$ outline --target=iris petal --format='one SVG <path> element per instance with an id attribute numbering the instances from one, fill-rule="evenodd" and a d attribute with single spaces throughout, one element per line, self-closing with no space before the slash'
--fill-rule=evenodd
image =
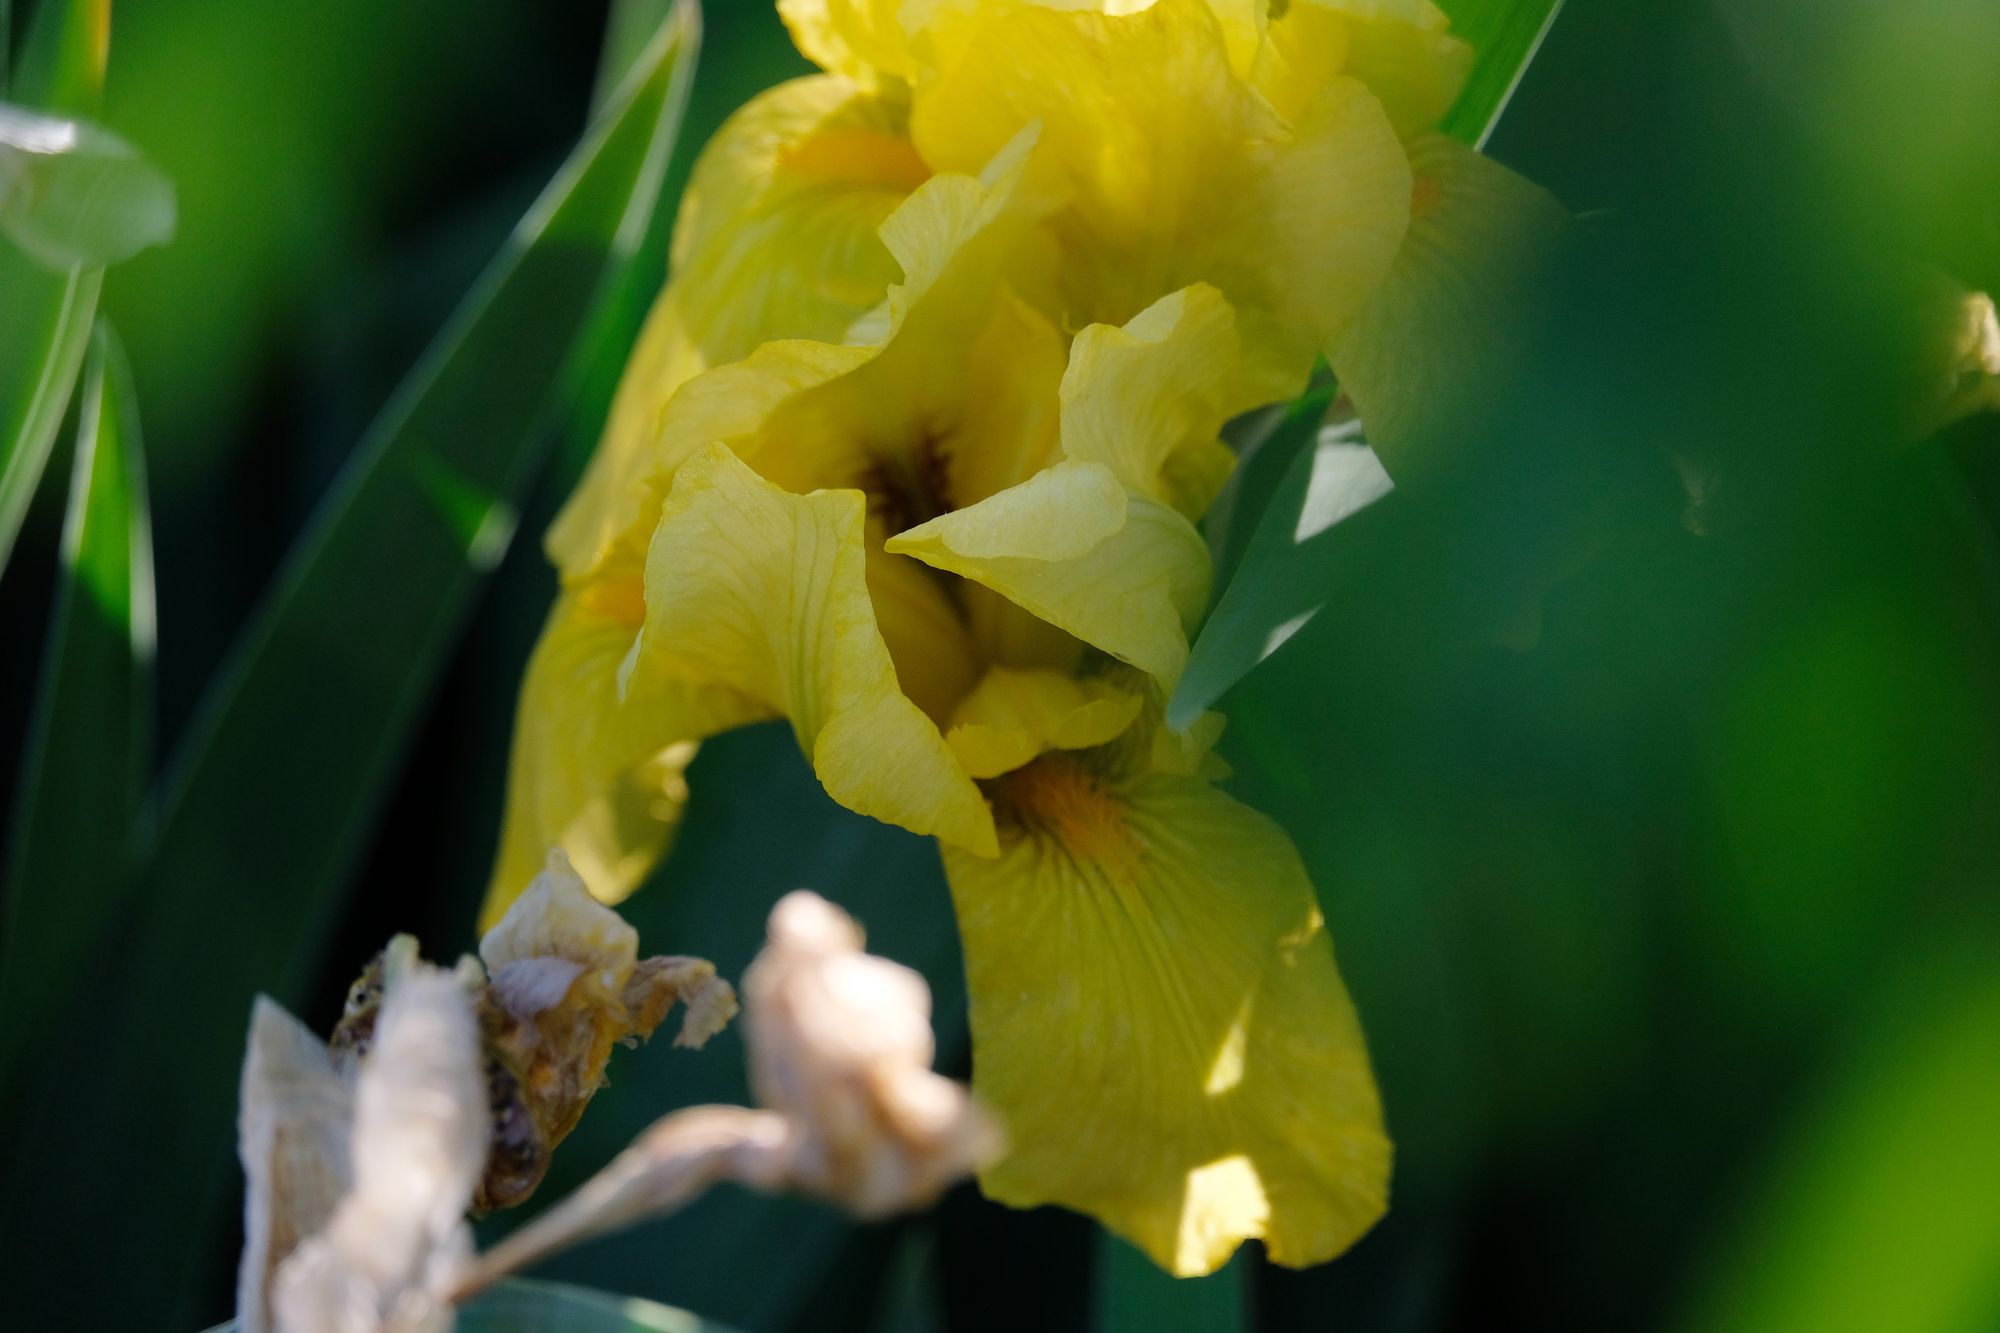
<path id="1" fill-rule="evenodd" d="M 988 855 L 995 846 L 990 811 L 929 718 L 904 694 L 878 626 L 867 586 L 862 496 L 849 490 L 792 495 L 756 474 L 724 446 L 711 446 L 682 465 L 664 507 L 647 561 L 645 624 L 630 680 L 636 690 L 656 675 L 699 685 L 725 684 L 788 718 L 830 796 L 853 810 Z"/>
<path id="2" fill-rule="evenodd" d="M 1091 1213 L 1178 1275 L 1212 1272 L 1245 1239 L 1262 1238 L 1273 1261 L 1301 1267 L 1338 1255 L 1385 1209 L 1390 1154 L 1365 1046 L 1306 875 L 1291 844 L 1273 823 L 1196 779 L 1166 775 L 1108 776 L 1067 755 L 1048 755 L 1005 779 L 1000 857 L 983 861 L 947 847 L 945 859 L 964 946 L 974 1051 L 974 1089 L 1008 1124 L 1012 1153 L 980 1177 L 986 1193 L 1013 1207 L 1055 1203 Z"/>
<path id="3" fill-rule="evenodd" d="M 529 663 L 518 706 L 499 853 L 482 910 L 482 927 L 491 927 L 540 872 L 550 848 L 561 848 L 596 894 L 614 903 L 634 890 L 670 845 L 686 796 L 682 775 L 700 737 L 769 715 L 767 708 L 728 689 L 671 682 L 620 699 L 617 672 L 637 633 L 636 621 L 623 614 L 605 614 L 571 592 L 559 598 Z"/>

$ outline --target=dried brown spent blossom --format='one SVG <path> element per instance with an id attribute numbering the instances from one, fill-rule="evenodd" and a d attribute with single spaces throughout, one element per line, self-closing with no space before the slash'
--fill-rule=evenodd
<path id="1" fill-rule="evenodd" d="M 413 937 L 394 937 L 351 988 L 344 1017 L 325 1045 L 268 997 L 255 1002 L 242 1085 L 240 1150 L 246 1174 L 246 1244 L 239 1274 L 238 1313 L 240 1333 L 439 1333 L 452 1327 L 448 1292 L 471 1253 L 466 1210 L 518 1202 L 540 1182 L 550 1154 L 601 1085 L 612 1045 L 649 1037 L 677 999 L 687 1007 L 676 1045 L 700 1046 L 737 1012 L 734 992 L 703 959 L 637 956 L 637 932 L 591 897 L 559 853 L 480 946 L 486 965 L 466 957 L 450 972 L 422 963 Z"/>
<path id="2" fill-rule="evenodd" d="M 476 1264 L 459 1290 L 461 1297 L 570 1244 L 641 1219 L 675 1211 L 717 1182 L 731 1181 L 762 1190 L 792 1189 L 867 1217 L 923 1206 L 947 1186 L 997 1157 L 1003 1145 L 998 1126 L 962 1085 L 934 1073 L 929 989 L 918 973 L 862 951 L 863 935 L 851 918 L 817 895 L 800 890 L 780 901 L 770 917 L 767 945 L 746 974 L 744 1000 L 752 1086 L 764 1109 L 705 1105 L 667 1115 L 580 1190 L 509 1237 Z"/>
<path id="3" fill-rule="evenodd" d="M 555 851 L 542 872 L 479 944 L 484 971 L 467 959 L 459 967 L 475 997 L 491 1122 L 491 1152 L 474 1203 L 482 1211 L 515 1206 L 529 1197 L 544 1177 L 553 1151 L 572 1130 L 598 1088 L 603 1087 L 612 1047 L 649 1039 L 677 1000 L 687 1006 L 675 1045 L 698 1048 L 735 1016 L 735 992 L 704 959 L 664 956 L 639 959 L 637 930 L 592 896 L 561 851 Z M 416 959 L 415 940 L 399 935 L 377 956 L 350 989 L 346 1013 L 330 1041 L 337 1058 L 353 1058 L 367 1051 L 384 988 L 391 977 Z"/>

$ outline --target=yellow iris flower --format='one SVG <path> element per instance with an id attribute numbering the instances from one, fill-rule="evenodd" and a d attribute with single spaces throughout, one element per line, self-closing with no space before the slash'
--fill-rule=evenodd
<path id="1" fill-rule="evenodd" d="M 598 454 L 548 539 L 564 585 L 523 683 L 503 837 L 486 910 L 495 919 L 557 846 L 602 898 L 622 898 L 663 855 L 684 799 L 682 773 L 700 738 L 755 719 L 786 718 L 830 795 L 851 809 L 939 839 L 964 942 L 977 1092 L 1006 1119 L 1013 1150 L 980 1179 L 1007 1204 L 1058 1203 L 1092 1213 L 1176 1274 L 1208 1273 L 1253 1237 L 1281 1264 L 1315 1264 L 1348 1247 L 1385 1208 L 1390 1151 L 1362 1038 L 1303 866 L 1281 829 L 1217 790 L 1219 716 L 1176 734 L 1161 719 L 1210 591 L 1211 558 L 1195 526 L 1234 464 L 1218 433 L 1233 414 L 1296 392 L 1321 354 L 1386 380 L 1412 339 L 1397 291 L 1422 304 L 1430 270 L 1462 267 L 1445 242 L 1412 256 L 1413 153 L 1464 77 L 1467 56 L 1424 0 L 779 0 L 799 46 L 827 72 L 771 89 L 725 124 L 698 164 L 677 225 L 673 273 L 635 349 Z"/>

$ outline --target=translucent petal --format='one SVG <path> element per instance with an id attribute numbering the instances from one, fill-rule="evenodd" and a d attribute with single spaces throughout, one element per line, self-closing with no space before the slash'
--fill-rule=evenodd
<path id="1" fill-rule="evenodd" d="M 1471 46 L 1450 35 L 1447 15 L 1429 0 L 1293 0 L 1268 26 L 1265 45 L 1255 66 L 1255 82 L 1284 116 L 1296 117 L 1331 79 L 1342 74 L 1362 81 L 1382 103 L 1400 134 L 1411 135 L 1435 126 L 1455 101 L 1474 59 Z"/>
<path id="2" fill-rule="evenodd" d="M 1412 142 L 1410 152 L 1417 174 L 1415 218 L 1389 276 L 1330 354 L 1337 377 L 1359 412 L 1369 441 L 1398 480 L 1449 450 L 1503 377 L 1520 336 L 1528 286 L 1567 227 L 1567 214 L 1548 193 L 1500 164 L 1442 135 L 1426 135 Z"/>
<path id="3" fill-rule="evenodd" d="M 904 0 L 778 0 L 778 11 L 799 50 L 824 69 L 867 82 L 883 75 L 907 77 L 913 68 L 906 33 L 898 18 Z"/>
<path id="4" fill-rule="evenodd" d="M 879 302 L 897 275 L 896 263 L 878 233 L 884 221 L 931 174 L 907 138 L 906 107 L 900 99 L 872 95 L 845 79 L 821 76 L 790 80 L 755 97 L 729 118 L 701 154 L 676 218 L 672 273 L 695 345 L 711 366 L 740 359 L 765 340 L 780 337 L 837 341 L 853 320 Z"/>
<path id="5" fill-rule="evenodd" d="M 632 674 L 633 689 L 645 688 L 649 675 L 699 684 L 721 682 L 787 716 L 829 794 L 849 808 L 987 855 L 994 845 L 990 811 L 932 723 L 902 692 L 867 590 L 862 498 L 854 492 L 788 493 L 757 475 L 725 447 L 713 446 L 683 464 L 665 504 L 647 563 L 646 622 Z"/>
<path id="6" fill-rule="evenodd" d="M 1273 1261 L 1301 1267 L 1336 1256 L 1384 1211 L 1390 1154 L 1362 1036 L 1298 855 L 1275 824 L 1195 779 L 1095 774 L 1077 757 L 1048 755 L 1004 780 L 1000 858 L 986 862 L 947 847 L 945 859 L 964 944 L 977 1095 L 1002 1115 L 1014 1149 L 980 1178 L 988 1195 L 1019 1208 L 1052 1202 L 1090 1213 L 1178 1275 L 1212 1272 L 1245 1239 L 1262 1238 Z"/>

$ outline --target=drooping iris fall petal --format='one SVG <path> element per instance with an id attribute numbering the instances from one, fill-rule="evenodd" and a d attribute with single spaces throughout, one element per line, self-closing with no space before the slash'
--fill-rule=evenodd
<path id="1" fill-rule="evenodd" d="M 1244 1239 L 1261 1238 L 1274 1262 L 1301 1267 L 1340 1254 L 1385 1208 L 1390 1151 L 1360 1028 L 1337 971 L 1313 892 L 1296 853 L 1277 825 L 1199 780 L 1106 764 L 1086 755 L 1048 754 L 1000 781 L 1000 857 L 987 861 L 948 847 L 944 854 L 964 947 L 974 1051 L 974 1089 L 1008 1124 L 1013 1150 L 980 1178 L 987 1194 L 1014 1207 L 1056 1203 L 1093 1214 L 1171 1271 L 1186 1276 L 1216 1269 Z"/>

